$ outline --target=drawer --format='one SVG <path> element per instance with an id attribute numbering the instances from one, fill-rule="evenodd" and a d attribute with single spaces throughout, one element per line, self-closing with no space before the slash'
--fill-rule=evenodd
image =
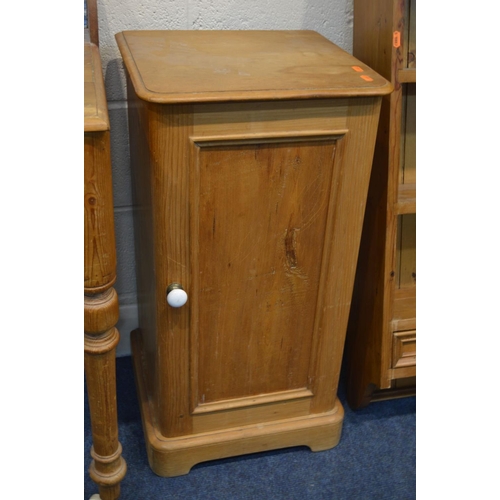
<path id="1" fill-rule="evenodd" d="M 392 368 L 399 368 L 412 366 L 416 366 L 416 330 L 408 330 L 404 331 L 394 332 L 393 336 L 392 359 Z"/>

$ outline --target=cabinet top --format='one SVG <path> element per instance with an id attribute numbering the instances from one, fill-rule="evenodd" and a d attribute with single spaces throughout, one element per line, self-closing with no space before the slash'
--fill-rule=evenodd
<path id="1" fill-rule="evenodd" d="M 84 44 L 84 132 L 91 132 L 104 131 L 109 129 L 109 123 L 103 77 L 102 74 L 101 61 L 98 47 L 88 42 Z"/>
<path id="2" fill-rule="evenodd" d="M 126 31 L 115 35 L 118 45 L 136 93 L 141 99 L 152 102 L 165 103 L 265 100 L 383 95 L 392 92 L 391 84 L 364 64 L 319 34 L 313 31 Z"/>

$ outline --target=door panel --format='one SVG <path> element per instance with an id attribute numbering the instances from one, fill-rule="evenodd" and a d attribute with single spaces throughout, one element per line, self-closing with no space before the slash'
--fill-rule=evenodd
<path id="1" fill-rule="evenodd" d="M 246 143 L 241 141 L 219 145 L 213 143 L 193 145 L 194 169 L 191 175 L 191 245 L 194 294 L 191 305 L 192 357 L 194 407 L 199 409 L 217 402 L 237 400 L 239 405 L 250 405 L 259 403 L 258 395 L 273 394 L 280 400 L 299 398 L 311 393 L 307 390 L 324 244 L 335 152 L 335 139 L 307 141 Z"/>

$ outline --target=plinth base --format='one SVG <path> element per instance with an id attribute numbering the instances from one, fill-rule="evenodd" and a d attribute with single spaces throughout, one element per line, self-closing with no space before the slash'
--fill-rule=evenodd
<path id="1" fill-rule="evenodd" d="M 332 411 L 299 417 L 230 428 L 222 430 L 170 438 L 163 437 L 155 425 L 149 404 L 142 364 L 142 344 L 139 330 L 132 333 L 132 355 L 147 451 L 150 466 L 157 475 L 165 477 L 173 477 L 188 474 L 191 468 L 198 463 L 211 460 L 252 453 L 296 446 L 307 446 L 314 452 L 330 449 L 336 446 L 340 439 L 344 414 L 344 410 L 338 398 Z"/>

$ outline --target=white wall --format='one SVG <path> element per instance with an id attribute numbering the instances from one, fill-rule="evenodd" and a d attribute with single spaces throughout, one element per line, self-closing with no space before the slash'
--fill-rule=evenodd
<path id="1" fill-rule="evenodd" d="M 116 287 L 120 303 L 120 319 L 117 326 L 122 337 L 116 353 L 120 356 L 130 354 L 130 331 L 138 327 L 137 316 L 132 212 L 131 183 L 128 146 L 128 135 L 123 64 L 113 35 L 124 30 L 157 29 L 183 30 L 190 29 L 210 30 L 219 29 L 306 29 L 315 30 L 347 51 L 352 52 L 353 0 L 149 0 L 98 0 L 100 50 L 106 87 L 111 127 L 111 138 L 117 255 L 118 266 Z"/>

